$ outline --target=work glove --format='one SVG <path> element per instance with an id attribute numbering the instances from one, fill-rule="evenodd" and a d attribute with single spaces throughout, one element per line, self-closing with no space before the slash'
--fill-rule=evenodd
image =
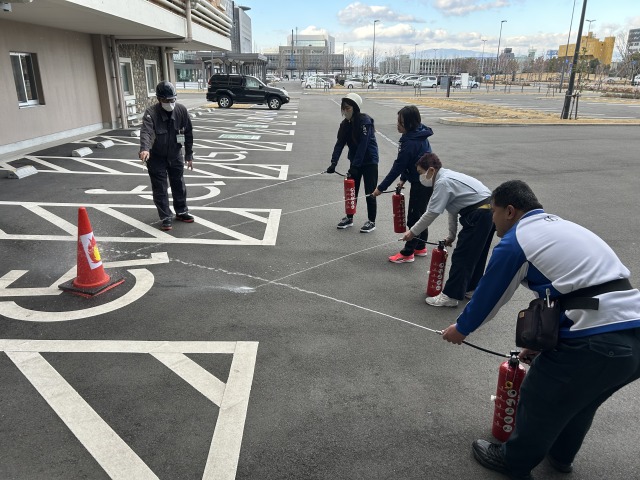
<path id="1" fill-rule="evenodd" d="M 331 163 L 329 167 L 327 168 L 326 173 L 332 174 L 330 173 L 335 173 L 336 163 Z"/>
<path id="2" fill-rule="evenodd" d="M 352 178 L 353 178 L 359 173 L 359 169 L 357 167 L 353 166 L 351 166 L 348 171 L 348 176 Z"/>

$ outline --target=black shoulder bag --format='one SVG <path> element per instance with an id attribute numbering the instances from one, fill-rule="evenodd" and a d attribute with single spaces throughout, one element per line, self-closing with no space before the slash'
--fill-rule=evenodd
<path id="1" fill-rule="evenodd" d="M 633 289 L 628 279 L 618 279 L 598 285 L 582 288 L 561 296 L 552 301 L 550 297 L 550 290 L 546 289 L 546 298 L 538 298 L 531 301 L 528 308 L 520 311 L 518 315 L 516 327 L 516 346 L 538 351 L 554 349 L 558 342 L 559 326 L 562 313 L 566 310 L 578 309 L 599 310 L 599 300 L 595 296 L 614 291 L 621 291 Z"/>

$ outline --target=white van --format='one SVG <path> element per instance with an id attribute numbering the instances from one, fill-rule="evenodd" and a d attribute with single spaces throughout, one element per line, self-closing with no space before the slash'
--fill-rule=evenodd
<path id="1" fill-rule="evenodd" d="M 414 84 L 415 87 L 424 88 L 436 88 L 437 86 L 437 77 L 435 76 L 421 76 Z"/>

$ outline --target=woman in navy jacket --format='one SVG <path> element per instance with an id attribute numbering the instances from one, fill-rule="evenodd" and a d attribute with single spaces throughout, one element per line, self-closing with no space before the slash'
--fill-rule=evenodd
<path id="1" fill-rule="evenodd" d="M 412 105 L 403 107 L 398 113 L 397 128 L 402 135 L 399 141 L 398 150 L 398 155 L 385 179 L 381 182 L 373 193 L 374 198 L 379 195 L 388 188 L 393 181 L 400 176 L 397 188 L 402 188 L 407 180 L 411 183 L 407 215 L 407 228 L 411 227 L 419 220 L 426 210 L 433 188 L 424 186 L 420 183 L 416 163 L 424 154 L 432 151 L 428 138 L 433 134 L 433 130 L 421 123 L 421 118 L 418 108 Z M 406 242 L 404 248 L 398 253 L 389 257 L 389 261 L 396 263 L 406 263 L 414 261 L 414 256 L 427 256 L 427 249 L 425 243 L 428 237 L 428 230 L 425 229 L 421 234 Z"/>
<path id="2" fill-rule="evenodd" d="M 370 195 L 375 189 L 378 178 L 378 165 L 379 159 L 377 141 L 375 135 L 374 121 L 369 115 L 359 112 L 363 101 L 358 94 L 348 93 L 341 101 L 341 112 L 345 118 L 340 124 L 337 136 L 337 140 L 331 158 L 331 165 L 327 168 L 326 173 L 334 173 L 337 164 L 344 147 L 348 146 L 348 158 L 350 162 L 348 176 L 354 179 L 357 198 L 362 179 L 364 182 L 368 216 L 368 220 L 359 231 L 363 233 L 369 233 L 375 230 L 376 210 L 376 198 Z M 337 229 L 345 229 L 353 226 L 353 215 L 347 215 L 337 225 Z"/>

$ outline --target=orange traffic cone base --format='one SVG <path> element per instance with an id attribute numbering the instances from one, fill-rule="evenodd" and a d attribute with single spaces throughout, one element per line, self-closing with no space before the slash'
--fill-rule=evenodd
<path id="1" fill-rule="evenodd" d="M 58 286 L 61 290 L 88 298 L 94 297 L 107 291 L 121 284 L 126 280 L 122 277 L 116 276 L 110 276 L 108 282 L 102 285 L 94 287 L 84 287 L 75 285 L 77 279 L 70 280 Z"/>

